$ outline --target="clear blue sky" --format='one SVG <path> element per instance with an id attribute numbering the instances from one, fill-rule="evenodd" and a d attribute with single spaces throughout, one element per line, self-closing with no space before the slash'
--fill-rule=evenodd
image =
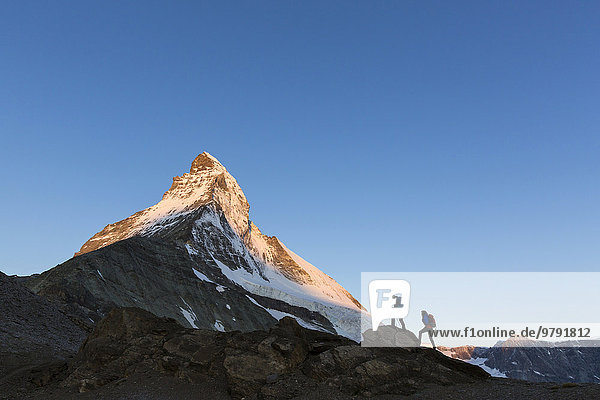
<path id="1" fill-rule="evenodd" d="M 121 1 L 2 1 L 0 5 L 0 152 L 2 192 L 0 198 L 0 270 L 10 274 L 38 273 L 67 259 L 96 231 L 158 201 L 175 176 L 185 172 L 196 155 L 205 150 L 217 157 L 238 180 L 251 203 L 251 217 L 265 233 L 277 235 L 293 250 L 360 295 L 360 271 L 445 270 L 600 270 L 600 6 L 598 2 L 510 1 L 437 2 L 417 1 L 128 2 Z"/>

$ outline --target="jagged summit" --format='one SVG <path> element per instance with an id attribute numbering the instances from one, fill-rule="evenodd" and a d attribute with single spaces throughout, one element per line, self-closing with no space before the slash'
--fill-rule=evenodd
<path id="1" fill-rule="evenodd" d="M 362 309 L 361 304 L 333 279 L 291 251 L 277 237 L 264 235 L 250 219 L 249 212 L 250 206 L 242 190 L 235 179 L 218 160 L 205 151 L 195 158 L 188 173 L 173 178 L 172 186 L 164 194 L 160 202 L 118 222 L 108 225 L 86 242 L 76 256 L 91 252 L 132 237 L 145 237 L 164 242 L 183 249 L 198 266 L 203 275 L 212 281 L 218 281 L 222 277 L 254 294 L 283 301 L 291 305 L 303 307 L 323 315 L 334 323 L 340 333 L 347 333 L 351 330 L 358 330 L 358 314 Z M 356 338 L 354 333 L 348 335 Z"/>
<path id="2" fill-rule="evenodd" d="M 209 169 L 220 169 L 225 170 L 225 168 L 217 159 L 207 152 L 203 152 L 196 157 L 192 163 L 190 170 L 190 174 L 195 174 L 201 171 Z"/>
<path id="3" fill-rule="evenodd" d="M 236 181 L 219 161 L 207 152 L 203 152 L 195 158 L 189 172 L 173 178 L 173 183 L 160 202 L 121 221 L 108 225 L 85 243 L 75 255 L 79 255 L 95 250 L 124 239 L 135 236 L 151 236 L 157 234 L 176 223 L 177 219 L 190 213 L 209 203 L 214 203 L 226 213 L 228 221 L 239 235 L 243 235 L 249 228 L 249 205 L 244 194 Z"/>

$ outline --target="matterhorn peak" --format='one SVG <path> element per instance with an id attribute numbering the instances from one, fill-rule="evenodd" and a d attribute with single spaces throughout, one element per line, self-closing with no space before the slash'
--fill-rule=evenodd
<path id="1" fill-rule="evenodd" d="M 197 174 L 203 171 L 211 170 L 218 169 L 216 170 L 226 171 L 225 167 L 220 163 L 217 159 L 207 152 L 203 152 L 196 157 L 192 163 L 190 170 L 190 174 Z"/>
<path id="2" fill-rule="evenodd" d="M 354 318 L 361 309 L 360 303 L 355 299 L 334 280 L 290 250 L 277 237 L 264 235 L 249 217 L 249 204 L 242 190 L 235 179 L 215 157 L 205 151 L 195 158 L 189 171 L 174 178 L 171 186 L 158 203 L 134 214 L 124 220 L 108 225 L 85 243 L 77 255 L 84 254 L 132 237 L 151 237 L 182 250 L 200 266 L 210 266 L 221 271 L 226 279 L 257 295 L 283 300 L 290 304 L 306 308 L 333 320 L 341 331 L 349 332 L 354 323 Z"/>
<path id="3" fill-rule="evenodd" d="M 138 212 L 124 220 L 108 225 L 85 243 L 76 255 L 86 253 L 133 236 L 153 236 L 160 233 L 177 224 L 178 220 L 211 203 L 223 212 L 229 223 L 238 235 L 243 236 L 249 228 L 249 205 L 243 192 L 235 179 L 218 160 L 207 152 L 203 152 L 196 157 L 192 163 L 189 173 L 174 177 L 171 187 L 164 194 L 160 202 L 150 207 Z"/>
<path id="4" fill-rule="evenodd" d="M 243 198 L 243 202 L 246 203 L 246 199 L 241 189 L 234 178 L 229 174 L 224 166 L 214 157 L 207 152 L 203 152 L 195 158 L 191 165 L 190 172 L 173 178 L 173 183 L 171 187 L 163 196 L 163 201 L 170 199 L 180 201 L 182 207 L 189 209 L 203 205 L 210 201 L 217 201 L 218 194 L 222 194 L 222 192 L 231 192 L 235 197 L 239 196 Z M 219 199 L 226 201 L 219 206 L 227 208 L 227 199 Z"/>

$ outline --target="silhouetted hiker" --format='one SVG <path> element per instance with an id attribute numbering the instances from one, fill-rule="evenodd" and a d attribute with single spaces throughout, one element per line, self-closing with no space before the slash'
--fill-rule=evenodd
<path id="1" fill-rule="evenodd" d="M 406 327 L 404 322 L 402 318 L 398 318 L 397 320 L 398 320 L 400 324 L 402 329 L 405 330 L 406 330 Z M 395 318 L 391 318 L 391 324 L 394 328 L 396 326 L 396 322 L 395 324 L 396 319 Z"/>
<path id="2" fill-rule="evenodd" d="M 395 304 L 391 307 L 396 308 L 403 308 L 405 304 L 402 304 L 402 297 L 401 293 L 399 293 L 394 295 L 391 297 L 395 300 Z M 398 319 L 403 330 L 406 330 L 405 324 L 402 318 L 397 318 Z M 391 324 L 394 328 L 396 326 L 395 322 L 395 318 L 391 318 Z"/>
<path id="3" fill-rule="evenodd" d="M 422 340 L 421 338 L 423 333 L 427 332 L 429 336 L 429 339 L 432 345 L 433 349 L 437 349 L 436 348 L 433 338 L 433 331 L 436 326 L 435 319 L 432 314 L 429 314 L 424 310 L 421 311 L 422 317 L 422 321 L 425 326 L 419 331 L 418 340 L 420 345 Z"/>

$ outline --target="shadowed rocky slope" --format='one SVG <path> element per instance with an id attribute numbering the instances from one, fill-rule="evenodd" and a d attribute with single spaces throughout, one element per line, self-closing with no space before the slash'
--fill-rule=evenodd
<path id="1" fill-rule="evenodd" d="M 225 285 L 222 292 L 217 291 L 217 285 L 200 280 L 194 274 L 194 264 L 186 253 L 173 242 L 148 238 L 134 237 L 72 259 L 30 280 L 27 285 L 40 295 L 66 305 L 74 313 L 80 313 L 97 322 L 114 307 L 140 307 L 160 316 L 171 316 L 183 325 L 188 325 L 189 321 L 181 310 L 187 311 L 188 319 L 193 314 L 195 327 L 212 329 L 217 318 L 229 329 L 250 330 L 267 328 L 277 322 L 268 312 L 255 306 L 240 290 L 227 290 Z M 253 318 L 243 318 L 250 314 Z"/>
<path id="2" fill-rule="evenodd" d="M 75 353 L 85 338 L 86 332 L 53 304 L 46 299 L 36 295 L 26 288 L 14 278 L 0 272 L 0 356 L 3 360 L 0 364 L 0 379 L 8 375 L 11 371 L 11 364 L 16 367 L 28 362 L 33 363 L 65 358 Z"/>
<path id="3" fill-rule="evenodd" d="M 85 330 L 54 304 L 46 299 L 35 294 L 21 284 L 17 278 L 8 276 L 0 272 L 0 393 L 6 392 L 5 388 L 9 387 L 17 391 L 11 398 L 20 398 L 20 394 L 27 391 L 21 383 L 24 376 L 32 382 L 41 383 L 48 380 L 57 372 L 65 369 L 67 360 L 74 355 L 86 337 Z M 32 370 L 38 371 L 34 374 L 30 374 Z"/>

